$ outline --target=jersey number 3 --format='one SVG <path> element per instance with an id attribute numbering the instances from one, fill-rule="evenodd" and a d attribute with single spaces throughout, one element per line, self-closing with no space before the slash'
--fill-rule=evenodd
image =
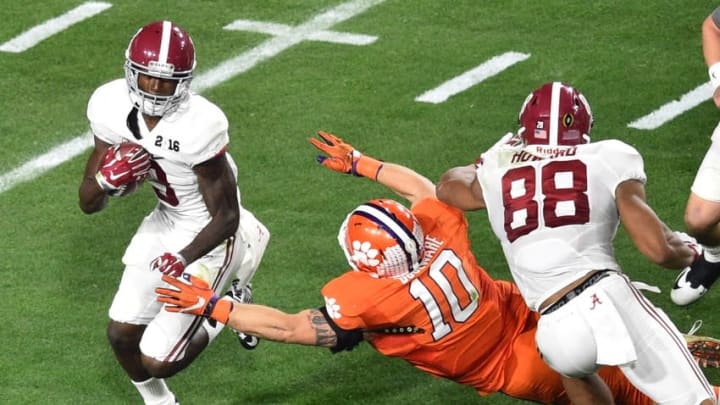
<path id="1" fill-rule="evenodd" d="M 504 209 L 504 227 L 509 243 L 529 233 L 538 228 L 540 215 L 546 227 L 556 227 L 575 224 L 583 224 L 589 222 L 589 199 L 587 193 L 587 167 L 581 160 L 569 160 L 567 161 L 553 161 L 539 168 L 540 172 L 539 180 L 536 174 L 536 168 L 532 166 L 525 166 L 508 170 L 502 179 L 502 192 Z"/>
<path id="2" fill-rule="evenodd" d="M 160 166 L 153 160 L 151 160 L 151 176 L 153 189 L 157 197 L 161 200 L 172 206 L 177 206 L 179 203 L 177 196 L 167 179 L 167 175 Z"/>

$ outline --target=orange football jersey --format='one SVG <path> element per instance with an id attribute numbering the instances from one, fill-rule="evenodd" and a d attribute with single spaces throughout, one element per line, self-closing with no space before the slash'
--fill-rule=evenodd
<path id="1" fill-rule="evenodd" d="M 467 224 L 464 213 L 430 197 L 419 202 L 412 209 L 425 233 L 423 261 L 420 269 L 401 278 L 375 278 L 365 272 L 348 272 L 326 284 L 322 291 L 325 298 L 329 315 L 340 328 L 372 330 L 386 328 L 417 327 L 424 332 L 407 334 L 375 333 L 368 340 L 381 354 L 403 358 L 421 370 L 475 387 L 483 394 L 494 392 L 501 388 L 504 378 L 503 364 L 510 355 L 513 339 L 523 331 L 529 319 L 534 325 L 535 317 L 528 309 L 514 286 L 505 282 L 496 282 L 477 264 L 472 253 L 467 231 Z"/>

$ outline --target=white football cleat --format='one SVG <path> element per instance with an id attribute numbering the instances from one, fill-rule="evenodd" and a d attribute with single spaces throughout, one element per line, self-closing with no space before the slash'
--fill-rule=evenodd
<path id="1" fill-rule="evenodd" d="M 700 299 L 710 288 L 720 274 L 720 263 L 711 263 L 706 260 L 703 254 L 690 266 L 683 269 L 676 279 L 670 294 L 672 302 L 680 306 L 686 306 Z"/>
<path id="2" fill-rule="evenodd" d="M 673 303 L 680 306 L 686 306 L 698 300 L 707 292 L 707 288 L 700 284 L 693 287 L 691 282 L 687 280 L 688 273 L 692 270 L 691 267 L 686 267 L 677 277 L 671 289 L 670 296 Z"/>

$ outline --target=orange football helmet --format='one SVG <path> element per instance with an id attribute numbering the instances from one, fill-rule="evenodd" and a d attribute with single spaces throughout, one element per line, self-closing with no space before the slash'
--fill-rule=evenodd
<path id="1" fill-rule="evenodd" d="M 370 273 L 377 277 L 394 277 L 401 276 L 418 269 L 422 258 L 424 237 L 422 229 L 417 219 L 410 210 L 394 200 L 386 199 L 377 199 L 366 202 L 354 209 L 343 222 L 338 236 L 338 240 L 351 267 L 356 271 L 362 271 Z"/>

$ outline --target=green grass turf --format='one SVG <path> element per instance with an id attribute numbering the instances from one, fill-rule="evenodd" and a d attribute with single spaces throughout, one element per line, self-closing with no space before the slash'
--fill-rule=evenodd
<path id="1" fill-rule="evenodd" d="M 378 36 L 377 43 L 363 47 L 306 41 L 203 94 L 225 109 L 231 128 L 230 150 L 238 161 L 243 203 L 270 228 L 273 238 L 254 282 L 256 300 L 292 312 L 321 305 L 320 287 L 347 267 L 334 238 L 345 213 L 368 198 L 393 196 L 372 182 L 328 173 L 314 163 L 314 150 L 305 140 L 319 129 L 333 131 L 370 155 L 408 165 L 436 180 L 447 167 L 468 163 L 506 131 L 515 130 L 517 109 L 528 92 L 543 82 L 560 79 L 574 84 L 590 99 L 595 115 L 594 139 L 618 138 L 636 147 L 645 158 L 648 200 L 673 229 L 683 229 L 683 210 L 692 179 L 720 115 L 709 101 L 653 131 L 629 129 L 627 124 L 708 80 L 700 46 L 700 23 L 716 4 L 706 0 L 681 5 L 673 1 L 640 2 L 423 0 L 389 0 L 332 28 L 337 31 Z M 108 309 L 122 270 L 120 256 L 139 222 L 155 203 L 148 187 L 130 197 L 113 201 L 105 212 L 85 217 L 77 207 L 77 191 L 85 155 L 68 161 L 45 175 L 0 194 L 2 241 L 0 245 L 0 343 L 0 404 L 137 404 L 140 398 L 114 359 L 104 336 Z M 199 73 L 268 39 L 266 34 L 221 30 L 237 18 L 297 25 L 340 1 L 217 1 L 162 2 L 114 1 L 111 9 L 19 54 L 0 53 L 0 173 L 6 173 L 30 159 L 86 131 L 85 104 L 94 87 L 122 75 L 123 52 L 131 35 L 141 24 L 168 17 L 187 29 L 196 41 Z M 326 350 L 265 342 L 254 352 L 243 351 L 230 333 L 225 333 L 191 366 L 168 382 L 183 404 L 454 403 L 523 404 L 498 394 L 482 399 L 472 389 L 425 375 L 399 360 L 384 358 L 365 345 L 350 353 L 332 355 Z M 649 298 L 668 313 L 681 330 L 687 330 L 697 318 L 706 322 L 700 333 L 720 336 L 717 290 L 689 308 L 673 307 L 668 294 L 676 273 L 655 267 L 638 254 L 621 228 L 616 243 L 619 260 L 632 278 L 660 286 L 664 291 Z M 415 97 L 503 52 L 529 52 L 530 59 L 438 105 L 414 102 Z M 75 1 L 44 1 L 41 8 L 24 1 L 3 3 L 0 43 L 79 4 Z M 478 261 L 497 279 L 511 277 L 484 213 L 470 213 L 471 236 Z M 720 373 L 709 369 L 710 382 L 720 383 Z"/>

